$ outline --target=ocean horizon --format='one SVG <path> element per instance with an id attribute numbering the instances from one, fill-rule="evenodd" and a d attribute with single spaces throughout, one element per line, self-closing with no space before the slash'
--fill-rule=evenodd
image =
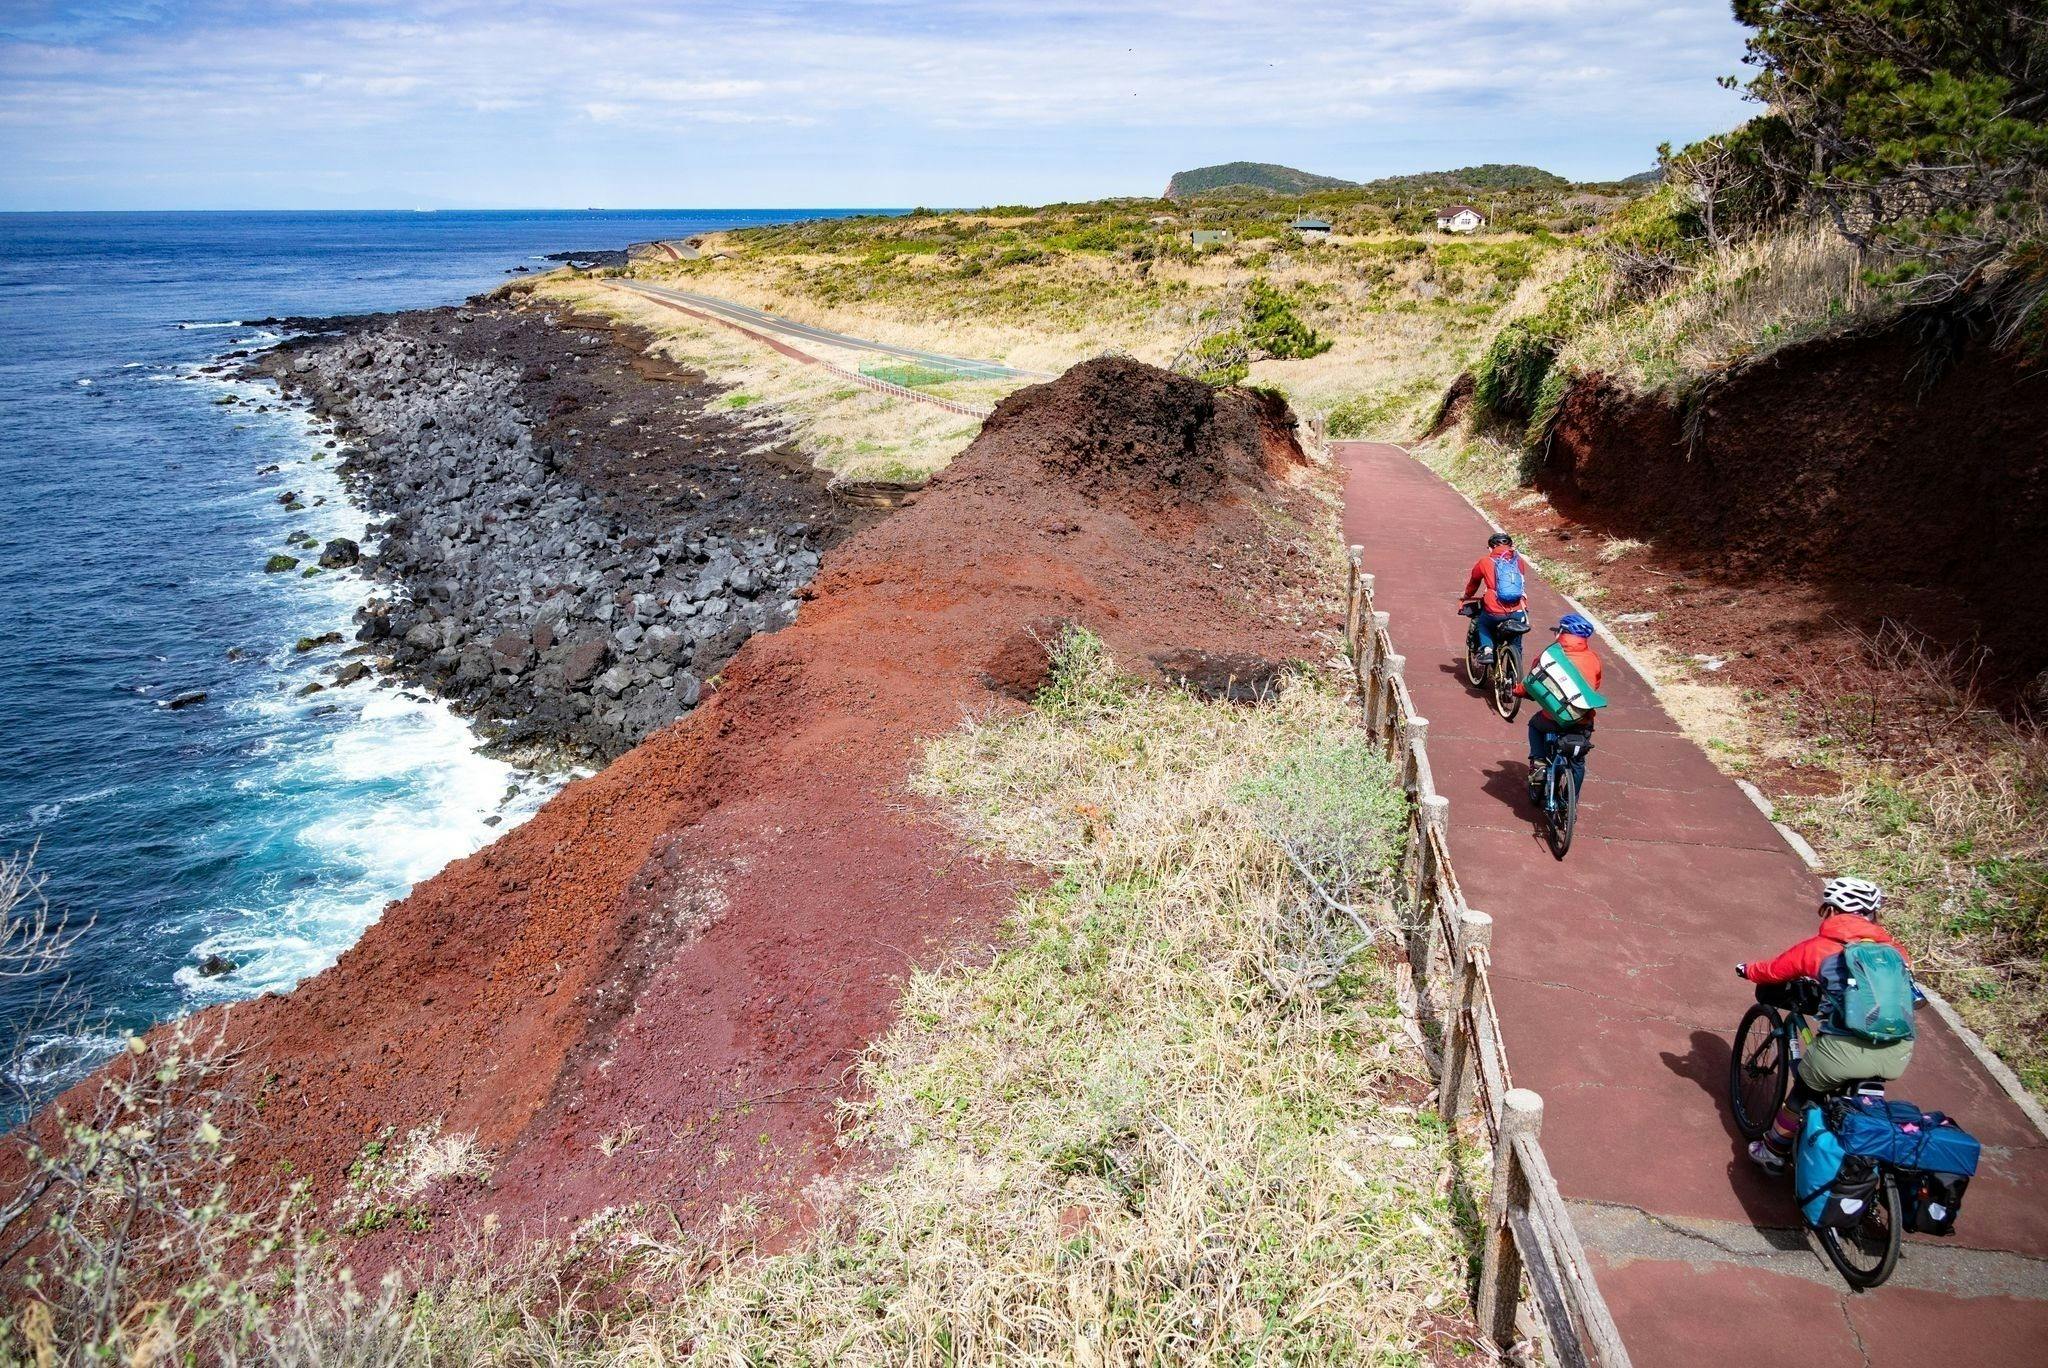
<path id="1" fill-rule="evenodd" d="M 368 523 L 333 472 L 328 430 L 265 383 L 201 371 L 223 354 L 268 346 L 283 335 L 245 320 L 376 312 L 453 304 L 548 262 L 548 252 L 621 250 L 631 241 L 890 209 L 774 210 L 257 210 L 21 211 L 0 216 L 0 464 L 15 515 L 0 524 L 0 626 L 13 667 L 0 672 L 0 857 L 31 854 L 52 908 L 87 929 L 59 973 L 0 981 L 6 1123 L 119 1048 L 120 1037 L 208 1006 L 287 988 L 332 963 L 394 897 L 529 815 L 560 782 L 483 755 L 467 722 L 420 690 L 362 686 L 301 696 L 333 657 L 293 649 L 300 638 L 352 634 L 368 585 L 352 572 L 265 574 L 289 533 L 364 539 Z M 173 710 L 170 700 L 196 691 L 206 701 Z M 279 503 L 286 490 L 300 493 L 303 512 Z"/>

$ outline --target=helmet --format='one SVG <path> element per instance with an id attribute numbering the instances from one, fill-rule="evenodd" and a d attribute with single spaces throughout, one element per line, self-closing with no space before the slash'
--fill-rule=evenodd
<path id="1" fill-rule="evenodd" d="M 1554 630 L 1559 632 L 1581 637 L 1589 638 L 1595 634 L 1595 628 L 1591 621 L 1577 613 L 1569 613 L 1562 618 Z"/>
<path id="2" fill-rule="evenodd" d="M 1865 915 L 1876 914 L 1882 908 L 1883 894 L 1878 885 L 1863 879 L 1851 877 L 1829 879 L 1823 886 L 1822 905 L 1848 913 Z"/>
<path id="3" fill-rule="evenodd" d="M 1495 532 L 1488 539 L 1487 545 L 1490 549 L 1505 545 L 1512 545 L 1512 537 L 1504 532 Z"/>

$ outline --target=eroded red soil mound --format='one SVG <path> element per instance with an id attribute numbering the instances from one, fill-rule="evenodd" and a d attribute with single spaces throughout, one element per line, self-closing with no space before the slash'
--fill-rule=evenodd
<path id="1" fill-rule="evenodd" d="M 834 1161 L 833 1105 L 861 1048 L 888 1025 L 905 971 L 990 940 L 1024 872 L 985 864 L 905 787 L 920 744 L 973 709 L 1010 708 L 1034 667 L 1019 642 L 1063 619 L 1087 624 L 1131 665 L 1188 652 L 1275 659 L 1308 655 L 1319 623 L 1282 611 L 1317 574 L 1308 537 L 1284 537 L 1282 512 L 1321 517 L 1283 407 L 1245 393 L 1221 393 L 1131 362 L 1104 359 L 1009 399 L 978 441 L 908 507 L 832 551 L 795 626 L 751 640 L 698 711 L 558 797 L 530 822 L 396 902 L 337 965 L 293 992 L 231 1009 L 241 1089 L 264 1100 L 259 1128 L 240 1137 L 244 1173 L 301 1175 L 330 1197 L 369 1138 L 433 1122 L 474 1137 L 494 1160 L 491 1180 L 430 1195 L 437 1230 L 492 1211 L 513 1224 L 556 1229 L 608 1206 L 670 1205 L 688 1226 L 707 1230 L 721 1204 L 759 1193 L 778 1212 Z"/>
<path id="2" fill-rule="evenodd" d="M 1664 395 L 1635 395 L 1597 377 L 1574 385 L 1564 401 L 1536 479 L 1567 518 L 1605 532 L 1657 541 L 1698 575 L 1724 575 L 1731 584 L 1788 580 L 1821 606 L 1817 614 L 1867 630 L 1884 618 L 1902 619 L 1946 647 L 1980 642 L 1989 649 L 1988 672 L 2020 686 L 2048 667 L 2048 639 L 2027 613 L 2012 611 L 2012 578 L 2048 537 L 2048 374 L 1978 339 L 1946 355 L 1925 341 L 1931 319 L 1914 315 L 1886 328 L 1808 342 L 1730 371 L 1696 395 L 1688 413 Z"/>

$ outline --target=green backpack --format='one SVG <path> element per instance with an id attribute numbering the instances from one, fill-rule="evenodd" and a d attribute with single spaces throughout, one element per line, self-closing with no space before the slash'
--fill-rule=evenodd
<path id="1" fill-rule="evenodd" d="M 1874 1043 L 1885 1044 L 1914 1038 L 1914 993 L 1912 977 L 1900 952 L 1892 945 L 1874 941 L 1847 943 L 1841 953 L 1841 988 L 1838 1024 L 1847 1032 Z"/>
<path id="2" fill-rule="evenodd" d="M 1555 722 L 1566 727 L 1582 725 L 1593 716 L 1594 711 L 1607 705 L 1607 699 L 1592 688 L 1568 653 L 1554 644 L 1543 651 L 1524 682 L 1525 693 Z"/>

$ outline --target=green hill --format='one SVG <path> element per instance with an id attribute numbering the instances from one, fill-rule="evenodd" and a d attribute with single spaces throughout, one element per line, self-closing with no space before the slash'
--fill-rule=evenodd
<path id="1" fill-rule="evenodd" d="M 1366 189 L 1399 192 L 1482 190 L 1565 190 L 1573 184 L 1567 179 L 1534 166 L 1491 163 L 1449 170 L 1383 178 L 1367 184 Z"/>
<path id="2" fill-rule="evenodd" d="M 1353 182 L 1317 175 L 1281 165 L 1238 161 L 1177 172 L 1172 176 L 1165 192 L 1165 198 L 1178 199 L 1219 191 L 1252 191 L 1291 194 L 1323 189 L 1349 188 Z"/>

